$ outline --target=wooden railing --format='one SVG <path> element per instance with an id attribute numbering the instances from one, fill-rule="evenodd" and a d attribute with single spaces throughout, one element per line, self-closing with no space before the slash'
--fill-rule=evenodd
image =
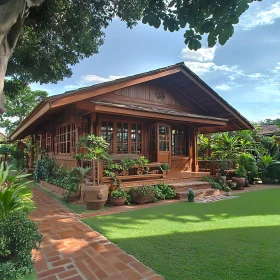
<path id="1" fill-rule="evenodd" d="M 233 170 L 237 168 L 236 165 L 236 160 L 230 159 L 226 159 L 224 160 L 199 160 L 198 163 L 199 167 L 199 171 L 210 172 L 210 175 L 216 175 L 221 169 L 228 170 Z"/>

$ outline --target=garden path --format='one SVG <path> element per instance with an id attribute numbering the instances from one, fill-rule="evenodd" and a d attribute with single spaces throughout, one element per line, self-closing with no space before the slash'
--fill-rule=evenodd
<path id="1" fill-rule="evenodd" d="M 37 208 L 30 216 L 37 224 L 40 231 L 44 236 L 40 251 L 34 253 L 36 256 L 35 266 L 38 280 L 56 280 L 60 279 L 77 280 L 111 279 L 126 280 L 147 279 L 152 280 L 163 279 L 161 276 L 157 275 L 150 269 L 131 256 L 127 254 L 103 236 L 96 232 L 86 225 L 80 220 L 81 216 L 72 212 L 62 205 L 56 200 L 37 188 L 33 188 L 34 198 Z"/>

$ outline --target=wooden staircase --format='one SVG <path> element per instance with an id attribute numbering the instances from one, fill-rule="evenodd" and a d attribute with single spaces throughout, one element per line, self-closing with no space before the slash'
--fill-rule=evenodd
<path id="1" fill-rule="evenodd" d="M 180 200 L 187 200 L 188 198 L 189 189 L 191 188 L 195 194 L 195 198 L 208 196 L 215 195 L 219 195 L 220 191 L 216 189 L 211 188 L 211 187 L 210 183 L 203 181 L 183 181 L 185 182 L 169 183 L 170 187 L 174 190 L 176 194 L 176 198 Z"/>

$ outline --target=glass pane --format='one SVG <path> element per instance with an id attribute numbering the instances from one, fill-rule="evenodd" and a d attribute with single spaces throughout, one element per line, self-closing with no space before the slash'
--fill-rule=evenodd
<path id="1" fill-rule="evenodd" d="M 123 145 L 123 152 L 126 153 L 128 152 L 128 145 L 129 144 L 125 143 Z"/>
<path id="2" fill-rule="evenodd" d="M 107 128 L 107 122 L 103 121 L 101 123 L 101 130 L 106 130 Z"/>
<path id="3" fill-rule="evenodd" d="M 114 131 L 113 130 L 113 122 L 108 122 L 108 130 Z"/>

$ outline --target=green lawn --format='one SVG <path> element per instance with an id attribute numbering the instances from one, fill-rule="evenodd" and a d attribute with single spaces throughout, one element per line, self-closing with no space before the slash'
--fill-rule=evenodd
<path id="1" fill-rule="evenodd" d="M 24 279 L 22 280 L 37 280 L 37 278 L 35 272 L 34 273 L 28 276 L 24 277 Z"/>
<path id="2" fill-rule="evenodd" d="M 239 198 L 206 204 L 198 204 L 183 202 L 107 216 L 84 219 L 87 224 L 104 235 L 118 246 L 150 267 L 165 278 L 174 280 L 197 279 L 280 279 L 280 188 L 241 194 Z"/>

